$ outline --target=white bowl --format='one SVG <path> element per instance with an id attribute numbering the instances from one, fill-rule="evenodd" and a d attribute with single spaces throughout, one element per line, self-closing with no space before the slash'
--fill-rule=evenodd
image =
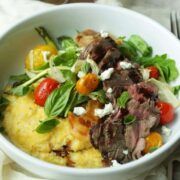
<path id="1" fill-rule="evenodd" d="M 75 35 L 77 30 L 82 30 L 86 28 L 91 28 L 99 31 L 102 30 L 108 31 L 117 36 L 123 35 L 128 36 L 132 34 L 140 34 L 153 48 L 155 53 L 168 53 L 170 57 L 175 59 L 179 65 L 180 61 L 180 43 L 172 34 L 160 25 L 152 20 L 144 16 L 129 10 L 122 8 L 91 4 L 71 4 L 69 5 L 63 5 L 32 16 L 10 27 L 4 34 L 0 36 L 0 69 L 1 85 L 2 87 L 9 75 L 16 73 L 16 74 L 23 70 L 23 64 L 24 58 L 28 51 L 37 44 L 42 41 L 41 39 L 34 30 L 34 27 L 40 26 L 45 26 L 54 37 L 61 35 Z M 97 169 L 81 169 L 59 166 L 42 161 L 31 156 L 19 149 L 9 141 L 7 137 L 0 135 L 0 147 L 11 159 L 15 161 L 24 168 L 42 177 L 61 180 L 79 180 L 80 178 L 88 180 L 96 179 L 101 180 L 119 180 L 124 179 L 127 177 L 134 177 L 137 175 L 154 167 L 163 161 L 174 149 L 180 139 L 180 122 L 178 119 L 180 113 L 178 110 L 176 120 L 171 124 L 172 134 L 168 142 L 159 149 L 153 153 L 145 156 L 140 159 L 118 167 L 112 167 Z"/>

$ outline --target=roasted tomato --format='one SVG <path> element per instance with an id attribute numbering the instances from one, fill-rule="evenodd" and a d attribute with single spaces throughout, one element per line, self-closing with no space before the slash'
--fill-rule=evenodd
<path id="1" fill-rule="evenodd" d="M 162 146 L 162 142 L 163 144 L 162 136 L 158 133 L 156 132 L 152 132 L 146 137 L 145 141 L 146 139 L 146 145 L 144 151 L 145 155 L 146 154 L 153 151 L 157 149 L 161 146 Z"/>
<path id="2" fill-rule="evenodd" d="M 40 83 L 36 88 L 34 92 L 34 95 L 35 103 L 41 106 L 44 106 L 45 103 L 47 98 L 51 92 L 55 89 L 60 85 L 59 82 L 51 78 L 47 78 L 42 81 Z"/>
<path id="3" fill-rule="evenodd" d="M 174 109 L 172 105 L 166 102 L 158 101 L 156 104 L 157 108 L 158 107 L 160 111 L 160 123 L 163 125 L 167 124 L 173 121 L 174 119 L 175 114 Z"/>
<path id="4" fill-rule="evenodd" d="M 34 48 L 34 49 L 30 51 L 26 58 L 25 63 L 25 68 L 28 70 L 35 70 L 39 69 L 45 65 L 47 61 L 52 55 L 56 55 L 57 54 L 57 50 L 53 47 L 49 45 L 40 45 Z"/>
<path id="5" fill-rule="evenodd" d="M 88 94 L 96 89 L 99 83 L 99 79 L 98 79 L 97 75 L 96 75 L 92 73 L 88 73 L 88 74 L 78 80 L 76 84 L 76 90 L 81 94 L 87 95 Z"/>
<path id="6" fill-rule="evenodd" d="M 150 66 L 146 68 L 150 70 L 150 78 L 153 78 L 158 79 L 160 75 L 159 70 L 154 66 Z"/>

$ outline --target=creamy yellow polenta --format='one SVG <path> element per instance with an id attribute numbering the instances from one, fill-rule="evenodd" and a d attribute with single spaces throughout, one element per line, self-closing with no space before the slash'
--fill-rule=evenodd
<path id="1" fill-rule="evenodd" d="M 50 132 L 45 134 L 38 134 L 35 130 L 39 124 L 39 121 L 46 119 L 46 116 L 43 108 L 35 104 L 33 98 L 32 93 L 21 97 L 11 96 L 6 97 L 10 100 L 10 103 L 6 109 L 4 116 L 3 125 L 5 129 L 7 134 L 13 143 L 25 151 L 34 156 L 49 162 L 61 165 L 69 165 L 70 161 L 75 167 L 88 168 L 103 167 L 101 154 L 93 148 L 90 142 L 89 137 L 76 137 L 72 128 L 68 120 L 69 119 L 61 119 L 59 125 Z M 68 157 L 61 157 L 52 151 L 61 149 L 63 145 L 67 145 L 70 152 Z"/>

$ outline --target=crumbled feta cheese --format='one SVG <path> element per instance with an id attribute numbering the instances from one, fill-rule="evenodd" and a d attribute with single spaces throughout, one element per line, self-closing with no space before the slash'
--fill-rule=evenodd
<path id="1" fill-rule="evenodd" d="M 128 155 L 128 150 L 123 150 L 123 154 Z"/>
<path id="2" fill-rule="evenodd" d="M 104 109 L 95 109 L 95 116 L 97 116 L 101 118 L 112 113 L 113 109 L 113 107 L 111 103 L 107 104 L 106 103 Z"/>
<path id="3" fill-rule="evenodd" d="M 116 161 L 118 160 L 114 160 L 110 161 L 112 162 L 112 167 L 117 167 L 121 165 L 121 164 Z"/>
<path id="4" fill-rule="evenodd" d="M 141 75 L 142 73 L 143 80 L 148 80 L 150 76 L 150 70 L 148 69 L 142 68 L 141 70 L 140 68 Z"/>
<path id="5" fill-rule="evenodd" d="M 171 129 L 165 126 L 162 126 L 162 134 L 166 136 L 170 136 L 170 135 L 172 131 Z"/>
<path id="6" fill-rule="evenodd" d="M 83 71 L 79 71 L 77 75 L 80 79 L 81 78 L 85 76 L 86 75 Z"/>
<path id="7" fill-rule="evenodd" d="M 114 68 L 108 68 L 108 69 L 101 73 L 100 77 L 102 81 L 103 81 L 110 78 L 113 72 L 114 72 Z"/>
<path id="8" fill-rule="evenodd" d="M 109 33 L 104 31 L 105 30 L 101 30 L 100 33 L 101 37 L 104 38 L 108 37 L 109 35 Z"/>
<path id="9" fill-rule="evenodd" d="M 133 67 L 135 67 L 130 63 L 125 61 L 121 61 L 119 64 L 122 69 L 129 69 Z"/>
<path id="10" fill-rule="evenodd" d="M 73 111 L 73 113 L 79 116 L 85 114 L 86 112 L 86 110 L 82 107 L 75 107 Z"/>
<path id="11" fill-rule="evenodd" d="M 110 94 L 113 92 L 112 88 L 108 88 L 107 91 L 107 93 L 111 93 Z"/>
<path id="12" fill-rule="evenodd" d="M 42 51 L 41 54 L 42 52 L 43 60 L 46 62 L 48 62 L 48 57 L 50 54 L 50 52 L 48 51 Z"/>

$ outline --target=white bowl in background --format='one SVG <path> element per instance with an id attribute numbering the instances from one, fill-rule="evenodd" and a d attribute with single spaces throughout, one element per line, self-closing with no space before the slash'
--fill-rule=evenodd
<path id="1" fill-rule="evenodd" d="M 4 33 L 0 37 L 0 66 L 1 88 L 7 80 L 8 76 L 12 74 L 19 74 L 23 69 L 23 63 L 25 56 L 29 50 L 42 41 L 41 39 L 34 30 L 35 27 L 40 26 L 45 26 L 51 34 L 55 37 L 62 35 L 75 35 L 77 30 L 82 30 L 86 28 L 91 28 L 98 31 L 103 30 L 107 31 L 117 36 L 123 35 L 128 36 L 132 34 L 138 34 L 144 38 L 153 48 L 155 53 L 161 54 L 166 53 L 172 58 L 174 58 L 179 65 L 180 61 L 180 43 L 172 34 L 160 25 L 152 20 L 144 16 L 129 10 L 122 8 L 112 7 L 103 5 L 87 4 L 76 4 L 62 5 L 29 17 L 13 25 Z M 95 180 L 120 180 L 129 177 L 133 177 L 154 167 L 160 163 L 173 151 L 180 139 L 180 122 L 179 117 L 180 113 L 178 110 L 176 120 L 169 126 L 172 130 L 172 134 L 168 142 L 156 151 L 137 160 L 118 167 L 112 167 L 96 169 L 82 169 L 59 166 L 42 161 L 27 154 L 11 143 L 4 135 L 0 134 L 0 148 L 13 160 L 21 166 L 31 172 L 42 177 L 61 180 L 80 180 L 78 179 Z M 175 82 L 175 83 L 179 83 L 179 79 Z"/>

